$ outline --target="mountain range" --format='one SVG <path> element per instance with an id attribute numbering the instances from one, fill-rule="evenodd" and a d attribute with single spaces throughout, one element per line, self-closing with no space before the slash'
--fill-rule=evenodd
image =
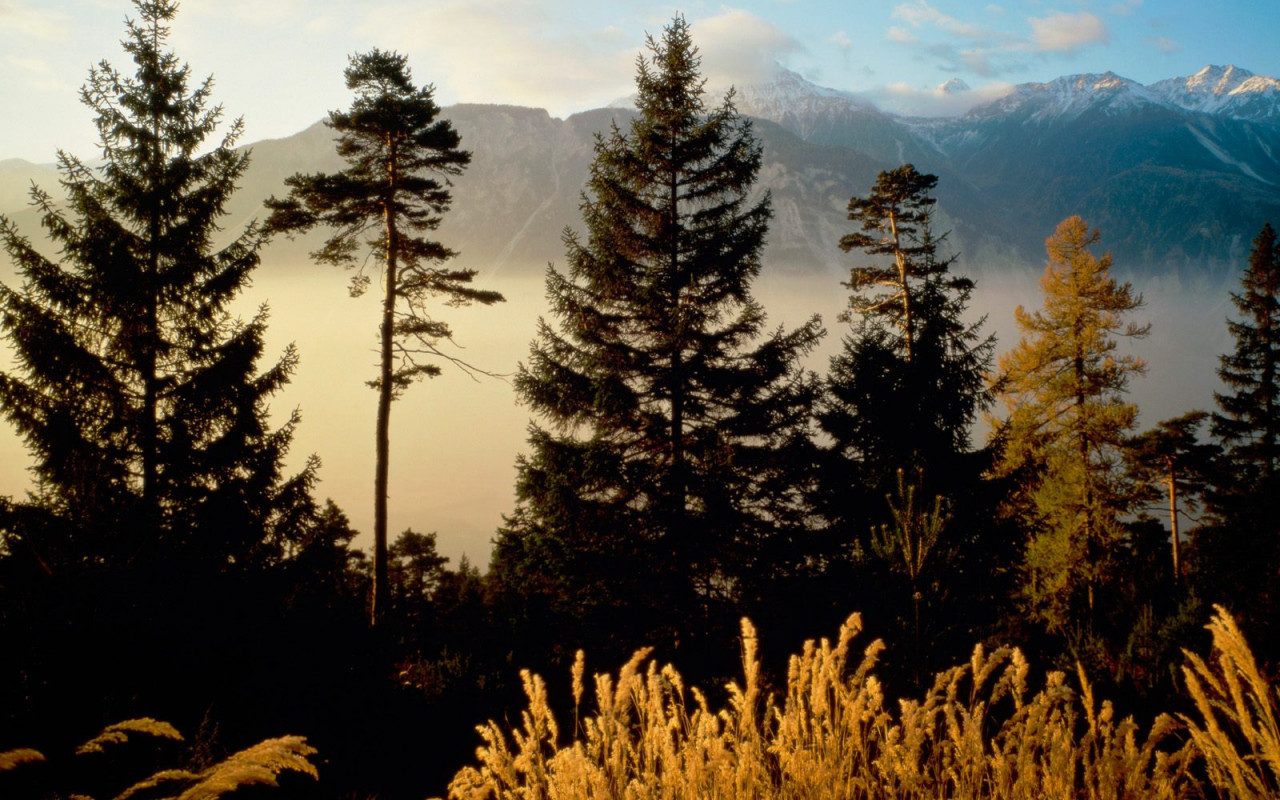
<path id="1" fill-rule="evenodd" d="M 1043 264 L 1043 242 L 1062 218 L 1078 213 L 1102 232 L 1102 247 L 1113 252 L 1117 269 L 1135 275 L 1173 275 L 1182 280 L 1219 279 L 1243 267 L 1251 240 L 1267 219 L 1280 223 L 1280 81 L 1235 67 L 1207 67 L 1194 75 L 1142 85 L 1112 73 L 1077 75 L 1013 87 L 1007 95 L 952 118 L 913 118 L 890 115 L 852 93 L 822 87 L 780 67 L 768 82 L 738 87 L 733 103 L 752 119 L 765 152 L 757 191 L 771 191 L 774 212 L 765 269 L 788 273 L 844 273 L 852 259 L 835 246 L 850 225 L 845 216 L 850 196 L 867 194 L 879 171 L 909 162 L 938 176 L 938 230 L 946 230 L 966 272 L 1037 269 Z M 493 105 L 456 105 L 444 109 L 473 155 L 472 166 L 455 181 L 454 204 L 438 234 L 462 255 L 459 263 L 489 272 L 538 270 L 563 259 L 562 230 L 580 226 L 581 191 L 592 159 L 593 136 L 616 122 L 624 128 L 632 111 L 623 103 L 558 119 L 539 109 Z M 283 179 L 294 172 L 340 170 L 328 128 L 319 123 L 291 137 L 254 143 L 252 164 L 229 210 L 228 230 L 261 213 L 261 200 L 284 192 Z M 57 175 L 52 167 L 0 160 L 0 211 L 32 229 L 36 220 L 24 206 L 31 181 L 56 191 Z M 950 81 L 939 92 L 967 93 L 964 82 Z"/>

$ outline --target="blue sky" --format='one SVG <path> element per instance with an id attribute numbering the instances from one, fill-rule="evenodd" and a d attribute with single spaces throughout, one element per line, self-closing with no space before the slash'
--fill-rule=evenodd
<path id="1" fill-rule="evenodd" d="M 1001 94 L 1012 84 L 1076 73 L 1113 71 L 1143 83 L 1193 74 L 1206 64 L 1234 64 L 1259 74 L 1280 77 L 1280 3 L 1275 0 L 1084 0 L 965 2 L 954 0 L 747 0 L 730 4 L 702 1 L 673 5 L 624 0 L 184 0 L 174 27 L 172 45 L 198 76 L 215 75 L 215 97 L 231 116 L 245 116 L 248 141 L 289 135 L 349 102 L 340 76 L 349 54 L 377 46 L 406 52 L 418 81 L 435 83 L 440 102 L 503 102 L 543 107 L 560 117 L 631 94 L 635 58 L 647 32 L 656 34 L 677 11 L 690 20 L 712 84 L 758 80 L 775 61 L 822 85 L 861 93 L 890 111 L 939 114 Z M 59 147 L 91 158 L 96 153 L 90 117 L 76 95 L 90 65 L 103 58 L 124 69 L 131 67 L 118 45 L 133 5 L 127 0 L 0 0 L 0 107 L 7 110 L 0 128 L 0 157 L 49 162 Z M 952 77 L 964 79 L 973 92 L 945 101 L 933 90 Z"/>

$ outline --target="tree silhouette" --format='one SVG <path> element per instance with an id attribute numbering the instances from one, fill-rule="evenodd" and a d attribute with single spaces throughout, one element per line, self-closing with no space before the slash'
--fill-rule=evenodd
<path id="1" fill-rule="evenodd" d="M 655 638 L 683 643 L 760 596 L 766 585 L 796 568 L 808 519 L 809 414 L 817 383 L 797 363 L 822 335 L 817 318 L 798 329 L 764 336 L 764 311 L 750 296 L 770 215 L 769 197 L 751 199 L 762 155 L 748 123 L 735 113 L 731 94 L 717 109 L 706 108 L 698 55 L 686 22 L 678 16 L 637 63 L 638 115 L 625 133 L 616 125 L 598 138 L 582 207 L 587 237 L 566 231 L 568 274 L 550 268 L 546 287 L 558 328 L 542 320 L 528 361 L 518 372 L 516 390 L 546 424 L 532 426 L 530 454 L 518 461 L 518 506 L 495 545 L 495 572 L 530 602 L 542 602 L 584 637 L 616 635 L 619 650 Z"/>
<path id="2" fill-rule="evenodd" d="M 1147 485 L 1158 484 L 1164 489 L 1169 515 L 1172 569 L 1175 584 L 1180 581 L 1183 572 L 1180 524 L 1181 506 L 1195 504 L 1198 497 L 1203 495 L 1214 472 L 1215 460 L 1222 450 L 1219 446 L 1199 441 L 1199 432 L 1209 415 L 1203 411 L 1192 411 L 1175 418 L 1161 421 L 1153 428 L 1129 440 L 1126 455 L 1138 483 Z"/>
<path id="3" fill-rule="evenodd" d="M 1212 415 L 1212 431 L 1228 445 L 1228 456 L 1236 468 L 1236 482 L 1273 485 L 1280 468 L 1280 241 L 1270 223 L 1266 223 L 1253 242 L 1248 268 L 1241 278 L 1241 292 L 1230 295 L 1241 317 L 1227 323 L 1235 344 L 1235 352 L 1222 355 L 1218 374 L 1228 391 L 1214 393 L 1220 411 Z"/>
<path id="4" fill-rule="evenodd" d="M 459 149 L 459 136 L 448 120 L 440 119 L 431 86 L 415 87 L 405 56 L 376 49 L 353 57 L 344 73 L 347 87 L 357 94 L 349 112 L 332 111 L 326 124 L 338 133 L 337 152 L 349 163 L 346 170 L 333 174 L 296 174 L 285 181 L 291 192 L 285 200 L 270 198 L 268 229 L 293 233 L 321 226 L 331 229 L 330 237 L 313 255 L 318 261 L 354 269 L 352 296 L 362 294 L 373 278 L 365 270 L 371 264 L 381 269 L 382 303 L 378 377 L 369 383 L 377 390 L 373 588 L 371 618 L 375 627 L 387 611 L 389 596 L 388 571 L 388 500 L 391 404 L 415 379 L 441 374 L 437 360 L 449 361 L 472 373 L 478 370 L 441 346 L 453 339 L 450 325 L 434 317 L 428 302 L 441 297 L 446 305 L 491 304 L 504 300 L 500 293 L 471 286 L 477 270 L 443 267 L 457 253 L 424 235 L 436 229 L 452 201 L 449 178 L 460 174 L 470 161 L 470 154 Z"/>
<path id="5" fill-rule="evenodd" d="M 8 220 L 0 218 L 0 237 L 24 280 L 21 288 L 0 287 L 0 328 L 16 352 L 17 368 L 0 374 L 0 407 L 35 456 L 35 505 L 55 516 L 63 525 L 32 524 L 29 513 L 10 527 L 24 551 L 54 570 L 53 561 L 122 565 L 143 561 L 160 564 L 180 556 L 185 564 L 230 566 L 276 558 L 310 518 L 314 461 L 292 479 L 281 473 L 297 414 L 276 431 L 269 428 L 266 401 L 287 382 L 297 358 L 292 346 L 269 370 L 257 372 L 266 324 L 266 309 L 242 324 L 228 310 L 258 264 L 265 233 L 252 224 L 222 248 L 214 245 L 225 206 L 248 162 L 249 153 L 232 149 L 243 127 L 238 119 L 211 151 L 201 152 L 222 121 L 219 107 L 209 108 L 210 80 L 191 88 L 188 68 L 165 48 L 177 4 L 168 0 L 136 0 L 140 19 L 129 22 L 125 48 L 137 66 L 134 76 L 123 75 L 105 61 L 92 69 L 80 97 L 95 112 L 104 165 L 93 167 L 62 151 L 58 157 L 68 197 L 65 207 L 38 188 L 31 193 L 59 260 L 49 258 Z M 71 531 L 75 547 L 56 554 L 58 543 L 40 534 L 53 530 Z"/>
<path id="6" fill-rule="evenodd" d="M 932 235 L 935 175 L 921 175 L 909 164 L 881 173 L 868 196 L 851 198 L 848 216 L 862 228 L 841 238 L 842 250 L 860 250 L 872 259 L 850 269 L 850 300 L 840 319 L 851 324 L 840 351 L 832 358 L 825 399 L 818 418 L 832 441 L 833 462 L 824 471 L 824 509 L 839 526 L 864 530 L 869 507 L 884 511 L 880 498 L 892 490 L 898 470 L 923 471 L 928 493 L 952 496 L 962 492 L 962 474 L 977 474 L 974 464 L 960 465 L 970 453 L 969 428 L 991 400 L 984 378 L 991 364 L 994 339 L 979 332 L 985 319 L 969 324 L 962 319 L 974 286 L 972 280 L 952 273 L 955 257 L 938 257 L 945 238 Z"/>

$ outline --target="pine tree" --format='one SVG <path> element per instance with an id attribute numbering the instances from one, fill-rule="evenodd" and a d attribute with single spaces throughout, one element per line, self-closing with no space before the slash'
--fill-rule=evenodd
<path id="1" fill-rule="evenodd" d="M 837 464 L 825 473 L 835 480 L 828 482 L 829 510 L 837 521 L 867 513 L 864 493 L 852 489 L 861 484 L 876 502 L 892 489 L 898 469 L 924 472 L 927 486 L 946 495 L 958 489 L 959 461 L 970 452 L 969 429 L 991 398 L 984 381 L 991 364 L 994 339 L 979 332 L 985 319 L 971 324 L 963 320 L 974 285 L 972 280 L 952 273 L 955 257 L 939 258 L 938 249 L 946 240 L 931 233 L 936 176 L 920 174 L 909 164 L 881 173 L 867 198 L 851 198 L 848 217 L 862 228 L 840 239 L 844 251 L 859 250 L 876 260 L 851 268 L 849 305 L 840 320 L 852 324 L 841 351 L 832 358 L 821 422 L 833 441 Z M 888 511 L 874 503 L 882 518 Z"/>
<path id="2" fill-rule="evenodd" d="M 1167 503 L 1170 531 L 1172 573 L 1175 583 L 1179 582 L 1183 573 L 1183 560 L 1180 547 L 1182 535 L 1179 522 L 1184 506 L 1198 507 L 1197 499 L 1205 492 L 1207 483 L 1214 472 L 1215 461 L 1221 450 L 1217 445 L 1199 442 L 1199 431 L 1209 416 L 1205 411 L 1193 411 L 1158 423 L 1155 427 L 1129 440 L 1125 455 L 1137 485 L 1150 487 L 1158 484 Z"/>
<path id="3" fill-rule="evenodd" d="M 546 288 L 559 329 L 542 320 L 529 359 L 516 376 L 516 391 L 548 425 L 531 428 L 530 454 L 518 461 L 518 506 L 496 544 L 495 573 L 529 603 L 545 603 L 551 616 L 575 622 L 584 636 L 620 635 L 619 650 L 656 637 L 673 641 L 715 624 L 725 611 L 750 605 L 765 585 L 794 568 L 807 524 L 809 416 L 817 382 L 797 365 L 822 335 L 817 318 L 798 329 L 764 336 L 765 312 L 750 296 L 771 211 L 769 197 L 751 198 L 762 155 L 749 123 L 736 114 L 730 94 L 718 108 L 706 108 L 698 55 L 685 20 L 677 16 L 637 65 L 638 114 L 625 134 L 617 124 L 598 138 L 582 205 L 587 238 L 566 231 L 568 274 L 549 268 Z"/>
<path id="4" fill-rule="evenodd" d="M 504 300 L 501 294 L 471 286 L 477 270 L 444 267 L 457 253 L 423 235 L 436 229 L 452 201 L 449 178 L 460 174 L 470 161 L 470 153 L 458 149 L 460 138 L 448 119 L 441 119 L 431 86 L 415 87 L 405 56 L 376 49 L 353 57 L 344 73 L 347 87 L 357 94 L 349 112 L 332 111 L 326 124 L 338 133 L 337 151 L 350 166 L 339 174 L 297 174 L 286 180 L 291 192 L 285 200 L 269 199 L 268 229 L 293 233 L 321 226 L 331 229 L 331 235 L 313 257 L 319 261 L 354 269 L 351 294 L 361 295 L 373 279 L 364 269 L 371 264 L 381 268 L 381 305 L 379 377 L 369 383 L 377 390 L 374 540 L 374 576 L 371 618 L 376 626 L 388 608 L 388 500 L 391 405 L 415 379 L 441 374 L 441 367 L 431 359 L 450 361 L 470 372 L 476 369 L 441 346 L 453 340 L 450 325 L 434 317 L 427 303 L 441 297 L 446 305 L 491 304 Z"/>
<path id="5" fill-rule="evenodd" d="M 282 475 L 282 463 L 297 416 L 271 431 L 265 403 L 286 383 L 297 359 L 292 347 L 267 372 L 255 372 L 263 350 L 266 310 L 242 324 L 228 310 L 257 267 L 265 233 L 252 224 L 224 247 L 214 247 L 226 203 L 248 163 L 248 153 L 232 149 L 243 127 L 238 119 L 212 151 L 202 152 L 220 124 L 221 109 L 209 107 L 210 79 L 191 89 L 188 68 L 165 48 L 177 5 L 171 0 L 135 0 L 140 19 L 127 22 L 126 48 L 137 68 L 129 77 L 104 62 L 92 69 L 80 97 L 95 113 L 104 164 L 95 168 L 64 152 L 58 158 L 68 198 L 65 207 L 37 188 L 32 198 L 59 259 L 49 258 L 8 220 L 0 218 L 0 238 L 24 279 L 21 288 L 0 287 L 0 328 L 15 351 L 17 367 L 0 375 L 0 409 L 24 438 L 35 459 L 35 508 L 13 524 L 29 533 L 21 550 L 47 563 L 58 544 L 37 534 L 60 530 L 75 541 L 61 559 L 118 566 L 137 562 L 224 565 L 275 558 L 310 518 L 314 462 L 292 479 Z"/>
<path id="6" fill-rule="evenodd" d="M 1239 316 L 1226 322 L 1235 343 L 1234 351 L 1221 356 L 1218 373 L 1225 390 L 1214 394 L 1218 409 L 1212 416 L 1211 429 L 1224 448 L 1221 468 L 1207 497 L 1213 521 L 1197 532 L 1194 541 L 1200 574 L 1198 590 L 1208 602 L 1227 603 L 1249 629 L 1259 651 L 1265 658 L 1280 655 L 1280 633 L 1275 612 L 1280 576 L 1280 542 L 1274 510 L 1280 486 L 1280 324 L 1280 241 L 1271 223 L 1266 223 L 1254 240 L 1247 268 L 1241 278 L 1241 291 L 1231 295 Z"/>
<path id="7" fill-rule="evenodd" d="M 850 199 L 847 216 L 859 229 L 841 238 L 840 248 L 861 255 L 844 285 L 851 293 L 841 320 L 849 324 L 841 349 L 832 357 L 818 419 L 830 442 L 820 474 L 819 506 L 828 524 L 830 598 L 840 607 L 855 607 L 897 594 L 900 580 L 872 555 L 880 549 L 873 532 L 896 524 L 892 502 L 904 473 L 924 504 L 944 499 L 956 517 L 933 556 L 926 580 L 913 575 L 909 589 L 916 613 L 903 612 L 897 621 L 899 634 L 915 640 L 915 652 L 945 658 L 942 638 L 962 626 L 966 636 L 983 619 L 993 619 L 992 598 L 1000 592 L 996 571 L 1009 560 L 991 549 L 990 504 L 980 478 L 988 457 L 971 446 L 968 434 L 977 414 L 991 403 L 985 377 L 992 363 L 993 338 L 980 332 L 985 319 L 970 324 L 963 319 L 975 284 L 954 272 L 956 257 L 940 255 L 947 238 L 933 233 L 935 175 L 922 175 L 908 164 L 880 174 L 867 196 Z M 934 606 L 948 591 L 954 599 L 946 608 L 929 608 L 924 648 L 917 620 L 921 605 Z M 917 676 L 923 666 L 917 657 L 914 666 Z"/>
<path id="8" fill-rule="evenodd" d="M 1213 433 L 1228 446 L 1228 458 L 1233 464 L 1233 483 L 1254 486 L 1261 484 L 1272 487 L 1280 470 L 1280 242 L 1270 223 L 1266 223 L 1253 242 L 1248 269 L 1241 278 L 1242 292 L 1230 295 L 1240 315 L 1240 320 L 1228 320 L 1228 328 L 1235 342 L 1235 352 L 1221 356 L 1218 374 L 1228 391 L 1214 393 L 1220 412 L 1212 414 Z"/>
<path id="9" fill-rule="evenodd" d="M 1145 364 L 1137 357 L 1116 354 L 1117 337 L 1144 337 L 1150 329 L 1124 320 L 1143 303 L 1128 283 L 1119 283 L 1110 275 L 1110 253 L 1097 257 L 1089 250 L 1101 237 L 1075 215 L 1063 221 L 1045 243 L 1049 261 L 1041 281 L 1045 306 L 1038 312 L 1017 308 L 1016 319 L 1023 336 L 1018 345 L 998 360 L 998 386 L 1009 415 L 996 425 L 992 435 L 1002 447 L 1000 472 L 1020 472 L 1023 482 L 1015 502 L 1032 532 L 1026 551 L 1027 594 L 1034 611 L 1052 630 L 1091 620 L 1097 587 L 1108 579 L 1110 563 L 1118 554 L 1125 535 L 1121 520 L 1134 496 L 1119 467 L 1123 439 L 1135 425 L 1138 407 L 1124 398 L 1130 376 L 1144 372 Z"/>

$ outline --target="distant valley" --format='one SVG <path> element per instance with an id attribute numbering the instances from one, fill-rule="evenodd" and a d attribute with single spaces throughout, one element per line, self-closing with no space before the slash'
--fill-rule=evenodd
<path id="1" fill-rule="evenodd" d="M 978 279 L 973 315 L 987 314 L 1002 352 L 1016 341 L 1011 309 L 1040 302 L 1034 281 L 1044 264 L 1043 242 L 1061 218 L 1077 213 L 1102 231 L 1102 246 L 1114 253 L 1116 269 L 1147 295 L 1153 338 L 1127 347 L 1150 361 L 1150 375 L 1132 386 L 1146 424 L 1212 402 L 1216 356 L 1229 345 L 1223 321 L 1251 240 L 1266 219 L 1280 224 L 1280 83 L 1233 68 L 1208 68 L 1195 76 L 1142 86 L 1113 75 L 1072 76 L 1018 87 L 1005 98 L 950 119 L 910 119 L 884 114 L 855 97 L 780 71 L 769 84 L 741 87 L 735 103 L 753 118 L 765 152 L 758 190 L 772 192 L 774 215 L 758 293 L 774 324 L 794 325 L 821 311 L 830 334 L 809 365 L 821 372 L 845 329 L 836 321 L 852 256 L 838 250 L 849 196 L 868 192 L 878 172 L 907 161 L 939 176 L 939 230 L 950 230 L 959 270 Z M 508 294 L 504 308 L 445 310 L 470 358 L 497 372 L 511 372 L 526 353 L 534 321 L 545 309 L 539 277 L 550 261 L 563 266 L 562 230 L 581 226 L 581 191 L 591 162 L 593 136 L 616 120 L 624 128 L 631 112 L 623 107 L 590 110 L 561 121 L 536 108 L 461 104 L 446 109 L 474 160 L 455 184 L 454 201 L 438 236 L 461 253 L 459 264 L 480 270 L 479 284 Z M 270 302 L 268 357 L 293 340 L 303 356 L 294 381 L 273 406 L 281 415 L 298 405 L 304 414 L 292 458 L 318 453 L 325 462 L 319 494 L 337 499 L 359 529 L 368 530 L 374 395 L 361 383 L 370 376 L 377 307 L 347 299 L 341 274 L 308 263 L 316 238 L 271 244 L 243 309 Z M 395 413 L 392 498 L 393 526 L 439 531 L 442 552 L 486 562 L 489 538 L 511 505 L 514 458 L 523 446 L 528 411 L 516 405 L 509 384 L 450 374 L 411 390 Z M 262 212 L 262 199 L 284 193 L 283 178 L 296 172 L 341 169 L 328 129 L 319 123 L 289 138 L 252 143 L 253 161 L 223 225 L 229 236 Z M 31 181 L 56 194 L 59 176 L 52 167 L 0 160 L 0 208 L 36 241 L 41 237 L 36 216 L 25 204 Z M 0 437 L 0 496 L 23 492 L 26 455 L 7 428 Z M 0 280 L 12 281 L 12 266 L 0 262 Z"/>

